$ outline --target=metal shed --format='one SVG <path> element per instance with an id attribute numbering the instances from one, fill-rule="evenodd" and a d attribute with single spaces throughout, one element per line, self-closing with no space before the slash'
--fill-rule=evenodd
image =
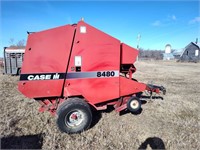
<path id="1" fill-rule="evenodd" d="M 25 49 L 11 48 L 9 48 L 5 47 L 4 50 L 4 63 L 3 61 L 4 67 L 4 74 L 7 74 L 16 75 L 20 74 L 21 70 L 22 62 L 23 62 L 23 58 L 25 51 Z"/>

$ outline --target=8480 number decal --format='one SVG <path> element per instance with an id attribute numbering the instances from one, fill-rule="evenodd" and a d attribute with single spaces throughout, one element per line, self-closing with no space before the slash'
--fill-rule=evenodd
<path id="1" fill-rule="evenodd" d="M 102 72 L 97 72 L 97 77 L 114 77 L 115 76 L 115 72 L 113 71 L 104 71 Z"/>

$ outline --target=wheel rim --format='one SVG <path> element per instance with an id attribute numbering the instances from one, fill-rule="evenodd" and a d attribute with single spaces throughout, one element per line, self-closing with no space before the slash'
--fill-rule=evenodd
<path id="1" fill-rule="evenodd" d="M 75 127 L 81 124 L 82 123 L 84 119 L 84 115 L 82 111 L 78 110 L 74 110 L 70 112 L 65 116 L 65 123 L 66 125 L 71 127 Z"/>
<path id="2" fill-rule="evenodd" d="M 136 100 L 134 100 L 130 102 L 130 107 L 133 109 L 137 109 L 139 106 L 139 102 Z"/>

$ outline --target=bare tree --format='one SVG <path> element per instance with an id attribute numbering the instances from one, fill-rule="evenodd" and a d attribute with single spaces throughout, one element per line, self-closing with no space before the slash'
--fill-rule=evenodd
<path id="1" fill-rule="evenodd" d="M 21 46 L 25 46 L 25 40 L 23 39 L 24 40 L 19 40 L 16 45 L 16 46 L 21 47 Z"/>
<path id="2" fill-rule="evenodd" d="M 160 50 L 151 50 L 147 49 L 149 50 L 145 50 L 141 48 L 139 50 L 139 58 L 142 59 L 154 59 L 159 60 L 163 59 L 163 55 L 161 55 L 165 52 L 164 51 Z"/>
<path id="3" fill-rule="evenodd" d="M 14 38 L 10 38 L 9 42 L 10 46 L 8 47 L 13 48 L 25 48 L 25 45 L 26 41 L 24 39 L 20 40 L 16 43 L 17 42 L 13 42 L 15 41 Z"/>
<path id="4" fill-rule="evenodd" d="M 9 42 L 10 46 L 15 46 L 14 42 L 14 38 L 10 38 Z"/>

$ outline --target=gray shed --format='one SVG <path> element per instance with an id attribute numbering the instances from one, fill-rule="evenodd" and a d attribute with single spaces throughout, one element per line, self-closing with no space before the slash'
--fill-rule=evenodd
<path id="1" fill-rule="evenodd" d="M 180 58 L 179 61 L 184 62 L 199 62 L 200 60 L 200 43 L 196 43 L 192 42 L 188 44 L 184 49 L 181 55 L 180 54 Z"/>

